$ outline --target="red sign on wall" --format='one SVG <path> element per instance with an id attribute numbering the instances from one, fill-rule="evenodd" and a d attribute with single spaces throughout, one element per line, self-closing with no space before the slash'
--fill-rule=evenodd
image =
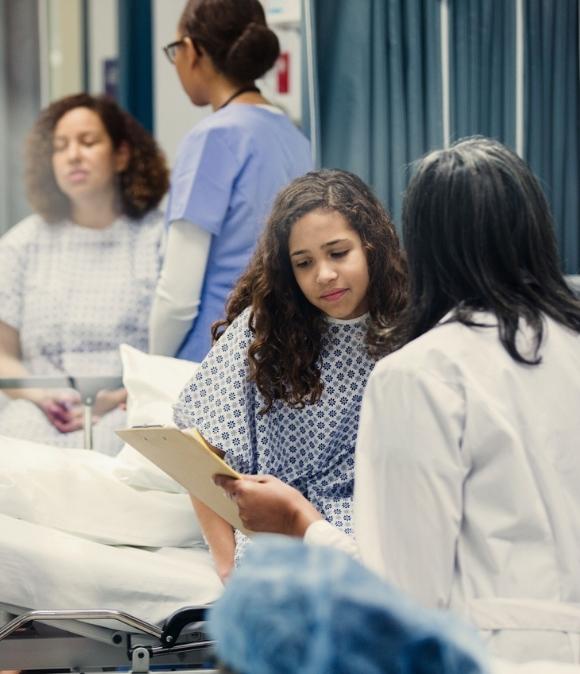
<path id="1" fill-rule="evenodd" d="M 288 94 L 290 90 L 290 55 L 287 51 L 281 53 L 277 62 L 276 70 L 277 76 L 277 92 L 281 94 Z"/>

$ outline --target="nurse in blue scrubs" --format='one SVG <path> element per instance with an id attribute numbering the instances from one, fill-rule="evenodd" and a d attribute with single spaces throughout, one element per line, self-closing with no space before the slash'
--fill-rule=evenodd
<path id="1" fill-rule="evenodd" d="M 254 82 L 273 66 L 279 54 L 278 38 L 266 25 L 264 11 L 259 0 L 189 0 L 178 24 L 176 40 L 165 47 L 168 58 L 174 64 L 183 87 L 195 106 L 212 105 L 213 112 L 194 127 L 182 142 L 173 171 L 167 213 L 168 233 L 164 265 L 156 292 L 150 322 L 150 349 L 154 353 L 201 361 L 211 346 L 211 324 L 223 316 L 226 298 L 249 260 L 277 192 L 290 181 L 312 169 L 309 142 L 285 114 L 262 96 Z"/>

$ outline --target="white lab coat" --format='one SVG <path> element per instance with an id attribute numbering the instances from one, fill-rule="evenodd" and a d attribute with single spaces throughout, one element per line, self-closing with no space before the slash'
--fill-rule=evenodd
<path id="1" fill-rule="evenodd" d="M 365 391 L 357 449 L 355 488 L 355 528 L 361 558 L 380 575 L 427 606 L 450 608 L 478 627 L 492 654 L 517 662 L 545 659 L 579 663 L 580 607 L 580 337 L 548 319 L 539 367 L 516 364 L 501 345 L 496 327 L 471 328 L 455 323 L 442 324 L 378 363 Z M 478 315 L 493 326 L 491 315 Z M 520 344 L 528 344 L 522 334 Z"/>

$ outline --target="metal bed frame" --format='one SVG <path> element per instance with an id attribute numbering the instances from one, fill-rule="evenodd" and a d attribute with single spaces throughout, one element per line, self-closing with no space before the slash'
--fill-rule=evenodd
<path id="1" fill-rule="evenodd" d="M 89 672 L 120 668 L 138 673 L 149 672 L 152 666 L 158 671 L 170 671 L 176 669 L 207 674 L 216 673 L 212 642 L 205 637 L 203 630 L 206 607 L 188 607 L 178 611 L 168 618 L 161 628 L 122 611 L 104 610 L 85 610 L 31 611 L 21 614 L 0 628 L 0 669 L 37 669 L 59 671 Z M 93 624 L 101 621 L 120 623 L 126 629 L 117 630 Z M 88 620 L 92 623 L 79 622 Z"/>
<path id="2" fill-rule="evenodd" d="M 50 670 L 56 672 L 98 672 L 121 668 L 125 671 L 145 673 L 153 666 L 156 672 L 178 670 L 198 674 L 217 674 L 211 641 L 206 638 L 202 630 L 206 607 L 191 607 L 179 610 L 167 619 L 161 628 L 123 611 L 99 609 L 79 610 L 39 610 L 27 611 L 20 607 L 0 605 L 0 670 Z M 117 388 L 123 385 L 121 376 L 33 376 L 16 378 L 0 378 L 0 389 L 47 388 L 70 388 L 79 392 L 84 409 L 83 420 L 85 449 L 92 449 L 92 407 L 100 390 Z M 3 616 L 17 616 L 2 626 Z M 123 629 L 111 629 L 110 623 L 123 625 Z"/>

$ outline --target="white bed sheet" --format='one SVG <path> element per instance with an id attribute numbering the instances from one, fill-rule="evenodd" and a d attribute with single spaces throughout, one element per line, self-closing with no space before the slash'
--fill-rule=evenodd
<path id="1" fill-rule="evenodd" d="M 110 457 L 97 452 L 56 447 L 0 436 L 0 513 L 81 536 L 85 538 L 113 545 L 132 545 L 150 547 L 183 547 L 202 542 L 202 537 L 188 494 L 135 487 L 131 482 L 118 475 L 118 457 Z"/>
<path id="2" fill-rule="evenodd" d="M 159 624 L 174 611 L 184 606 L 205 604 L 214 601 L 220 594 L 222 587 L 207 550 L 200 548 L 161 548 L 156 550 L 104 545 L 60 531 L 0 515 L 0 603 L 18 606 L 29 609 L 81 609 L 94 608 L 123 610 L 149 622 Z"/>
<path id="3" fill-rule="evenodd" d="M 222 586 L 205 547 L 187 494 L 135 488 L 117 475 L 117 459 L 94 452 L 59 448 L 0 436 L 0 603 L 31 609 L 103 608 L 124 610 L 150 622 L 158 623 L 181 606 L 209 603 L 219 596 Z"/>

